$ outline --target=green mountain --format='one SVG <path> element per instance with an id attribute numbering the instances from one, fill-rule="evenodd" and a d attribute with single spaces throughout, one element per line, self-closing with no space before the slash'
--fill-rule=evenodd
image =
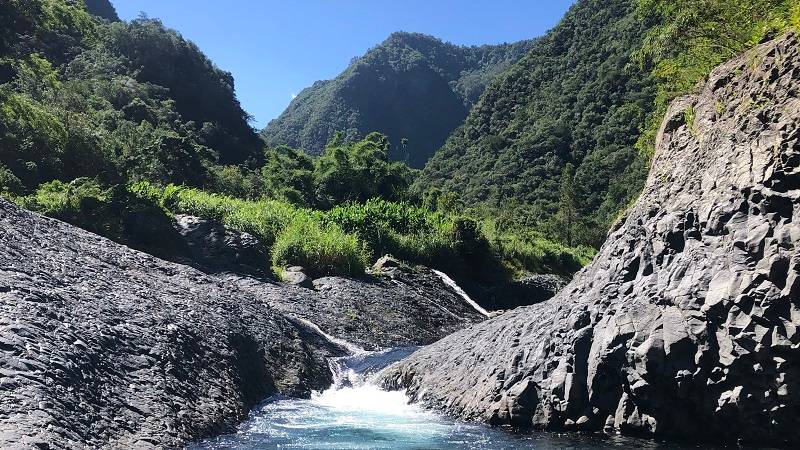
<path id="1" fill-rule="evenodd" d="M 381 132 L 391 138 L 391 159 L 405 161 L 413 167 L 422 167 L 455 128 L 460 125 L 489 82 L 509 67 L 532 47 L 532 40 L 512 44 L 460 47 L 423 34 L 398 32 L 351 63 L 347 69 L 333 80 L 319 81 L 299 94 L 280 117 L 270 122 L 261 134 L 269 146 L 286 145 L 303 149 L 312 154 L 320 154 L 335 132 L 343 131 L 348 139 L 362 137 L 373 131 Z"/>
<path id="2" fill-rule="evenodd" d="M 634 147 L 647 116 L 654 108 L 655 83 L 645 70 L 630 62 L 632 53 L 640 47 L 648 26 L 635 14 L 635 2 L 631 0 L 581 0 L 574 5 L 558 25 L 542 38 L 535 41 L 527 55 L 490 84 L 465 121 L 428 163 L 416 182 L 415 188 L 419 193 L 433 188 L 457 193 L 466 204 L 480 204 L 516 211 L 517 218 L 540 228 L 551 227 L 558 234 L 574 226 L 581 229 L 568 231 L 576 234 L 580 242 L 596 245 L 602 242 L 607 225 L 617 211 L 639 192 L 646 175 L 648 161 Z M 567 198 L 567 213 L 575 216 L 557 220 L 560 208 Z M 562 181 L 567 165 L 574 167 L 574 174 Z"/>

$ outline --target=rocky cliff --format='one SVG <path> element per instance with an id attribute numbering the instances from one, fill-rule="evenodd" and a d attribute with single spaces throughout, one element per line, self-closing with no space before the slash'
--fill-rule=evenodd
<path id="1" fill-rule="evenodd" d="M 675 436 L 800 445 L 800 227 L 800 42 L 795 34 L 760 46 L 716 69 L 698 94 L 675 101 L 662 125 L 648 182 L 640 198 L 610 235 L 595 260 L 553 299 L 538 305 L 516 309 L 445 338 L 383 373 L 386 386 L 408 389 L 410 397 L 464 418 L 532 428 L 598 430 L 655 436 Z"/>
<path id="2" fill-rule="evenodd" d="M 32 214 L 0 199 L 0 448 L 154 448 L 175 447 L 192 439 L 221 432 L 243 418 L 251 407 L 273 393 L 307 397 L 311 390 L 325 388 L 332 382 L 326 357 L 343 355 L 347 349 L 324 333 L 370 343 L 374 346 L 426 344 L 483 318 L 442 283 L 416 286 L 417 274 L 408 274 L 398 280 L 379 277 L 373 280 L 326 279 L 324 291 L 296 288 L 253 278 L 227 274 L 209 275 L 188 266 L 166 262 L 58 221 Z M 408 284 L 405 288 L 388 290 L 393 283 Z M 380 315 L 361 312 L 380 311 Z"/>

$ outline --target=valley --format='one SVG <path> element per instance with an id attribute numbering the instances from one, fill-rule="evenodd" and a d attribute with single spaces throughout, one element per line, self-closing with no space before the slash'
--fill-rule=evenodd
<path id="1" fill-rule="evenodd" d="M 240 102 L 234 76 L 216 65 L 193 41 L 146 14 L 124 21 L 109 0 L 6 0 L 0 8 L 0 448 L 580 448 L 796 447 L 800 442 L 800 8 L 798 0 L 577 0 L 550 32 L 511 43 L 464 46 L 422 33 L 393 30 L 336 76 L 305 88 L 265 129 L 256 130 Z"/>

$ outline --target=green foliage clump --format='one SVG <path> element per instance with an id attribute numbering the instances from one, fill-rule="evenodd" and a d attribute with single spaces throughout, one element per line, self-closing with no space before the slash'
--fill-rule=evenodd
<path id="1" fill-rule="evenodd" d="M 406 164 L 388 161 L 389 142 L 386 137 L 378 133 L 371 133 L 365 139 L 352 143 L 343 143 L 341 135 L 337 135 L 324 152 L 315 162 L 315 181 L 320 205 L 326 207 L 351 201 L 363 202 L 371 198 L 383 198 L 389 200 L 401 200 L 412 180 L 413 174 Z"/>
<path id="2" fill-rule="evenodd" d="M 521 274 L 528 273 L 556 273 L 567 275 L 575 272 L 590 262 L 596 253 L 594 248 L 586 246 L 569 247 L 535 230 L 517 227 L 509 229 L 504 227 L 495 220 L 485 219 L 483 223 L 483 231 L 492 246 L 511 270 Z"/>
<path id="3" fill-rule="evenodd" d="M 315 186 L 314 160 L 302 151 L 293 149 L 287 146 L 281 146 L 274 148 L 270 148 L 265 151 L 266 160 L 264 165 L 261 169 L 261 174 L 263 181 L 263 190 L 265 195 L 270 198 L 284 199 L 294 204 L 305 206 L 310 206 L 317 203 L 317 194 Z"/>
<path id="4" fill-rule="evenodd" d="M 415 173 L 403 163 L 390 161 L 388 157 L 389 141 L 383 134 L 371 133 L 364 139 L 353 142 L 345 141 L 343 134 L 337 134 L 320 157 L 310 157 L 302 151 L 283 146 L 266 149 L 266 163 L 261 169 L 263 192 L 267 197 L 281 199 L 298 205 L 326 209 L 349 202 L 363 202 L 372 198 L 381 198 L 393 201 L 404 200 Z"/>
<path id="5" fill-rule="evenodd" d="M 86 9 L 89 13 L 110 21 L 118 21 L 120 20 L 115 9 L 109 0 L 85 0 Z"/>
<path id="6" fill-rule="evenodd" d="M 287 203 L 274 200 L 267 200 L 249 201 L 175 185 L 169 185 L 162 189 L 146 182 L 140 182 L 130 187 L 134 192 L 143 197 L 147 198 L 173 213 L 188 214 L 216 221 L 230 228 L 250 233 L 257 238 L 269 248 L 273 245 L 280 233 L 294 218 L 299 213 L 299 209 Z"/>
<path id="7" fill-rule="evenodd" d="M 6 167 L 0 164 L 0 196 L 12 197 L 16 195 L 20 195 L 24 191 L 24 187 L 20 179 L 10 170 Z"/>
<path id="8" fill-rule="evenodd" d="M 344 232 L 334 224 L 322 222 L 310 214 L 298 214 L 294 219 L 279 235 L 272 249 L 272 262 L 274 266 L 279 267 L 298 265 L 305 267 L 313 276 L 320 275 L 332 275 L 355 276 L 363 274 L 369 262 L 369 254 L 364 244 L 355 236 Z"/>
<path id="9" fill-rule="evenodd" d="M 791 28 L 800 30 L 800 4 L 795 0 L 637 0 L 638 10 L 642 20 L 654 23 L 636 56 L 641 65 L 652 68 L 653 74 L 658 81 L 657 108 L 648 120 L 648 125 L 642 134 L 638 144 L 645 152 L 652 153 L 656 133 L 670 101 L 680 95 L 692 91 L 718 65 L 744 51 Z"/>
<path id="10" fill-rule="evenodd" d="M 165 211 L 147 198 L 138 196 L 123 186 L 105 188 L 92 179 L 78 178 L 67 184 L 57 180 L 40 185 L 35 192 L 27 196 L 16 198 L 17 202 L 27 209 L 67 222 L 116 241 L 158 255 L 168 255 L 177 248 L 177 241 L 171 218 Z"/>
<path id="11" fill-rule="evenodd" d="M 324 214 L 324 221 L 337 225 L 347 232 L 357 235 L 369 247 L 373 259 L 385 254 L 391 254 L 409 262 L 431 264 L 435 263 L 446 264 L 458 264 L 458 255 L 454 254 L 454 245 L 452 235 L 453 219 L 447 216 L 405 203 L 390 202 L 382 199 L 371 199 L 362 204 L 352 203 L 338 206 Z"/>
<path id="12" fill-rule="evenodd" d="M 301 265 L 315 275 L 363 275 L 368 259 L 367 247 L 355 235 L 345 233 L 335 224 L 323 220 L 320 212 L 296 207 L 288 203 L 276 200 L 244 200 L 175 185 L 160 188 L 145 181 L 132 185 L 131 190 L 141 197 L 146 198 L 174 213 L 190 214 L 219 222 L 232 229 L 250 233 L 258 239 L 271 251 L 273 263 L 277 266 L 288 265 Z"/>

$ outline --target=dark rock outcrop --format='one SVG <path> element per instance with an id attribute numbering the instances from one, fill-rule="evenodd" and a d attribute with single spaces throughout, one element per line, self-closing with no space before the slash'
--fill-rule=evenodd
<path id="1" fill-rule="evenodd" d="M 515 426 L 554 429 L 615 430 L 628 434 L 736 440 L 783 445 L 800 445 L 800 170 L 800 43 L 794 34 L 760 46 L 716 69 L 699 93 L 673 103 L 660 131 L 648 184 L 638 201 L 612 233 L 595 259 L 556 297 L 538 305 L 516 309 L 445 338 L 383 372 L 388 387 L 407 388 L 411 397 L 465 418 Z"/>
<path id="2" fill-rule="evenodd" d="M 516 307 L 540 303 L 553 297 L 566 286 L 568 279 L 554 274 L 535 274 L 494 287 L 479 296 L 484 299 L 484 303 L 494 310 L 500 310 L 511 309 Z"/>
<path id="3" fill-rule="evenodd" d="M 0 200 L 0 411 L 0 447 L 76 448 L 110 446 L 129 448 L 175 446 L 191 438 L 219 432 L 244 417 L 250 408 L 269 394 L 307 395 L 310 390 L 325 387 L 330 381 L 325 357 L 340 350 L 309 344 L 302 338 L 305 332 L 257 297 L 229 283 L 206 275 L 191 268 L 162 261 L 61 222 L 36 216 Z"/>
<path id="4" fill-rule="evenodd" d="M 376 276 L 365 279 L 352 279 L 337 277 L 324 277 L 313 280 L 314 291 L 297 286 L 280 286 L 281 295 L 269 294 L 277 287 L 255 280 L 228 274 L 228 278 L 238 278 L 237 285 L 267 300 L 271 306 L 291 316 L 312 321 L 326 332 L 370 350 L 379 348 L 416 346 L 430 344 L 456 331 L 486 319 L 482 315 L 444 284 L 441 279 L 428 269 L 420 267 L 413 270 L 392 270 L 390 276 Z"/>
<path id="5" fill-rule="evenodd" d="M 331 384 L 328 356 L 341 356 L 348 350 L 324 333 L 376 345 L 425 344 L 481 319 L 442 284 L 425 287 L 408 286 L 394 291 L 391 280 L 358 281 L 334 278 L 319 280 L 321 292 L 228 273 L 212 276 L 193 268 L 157 259 L 67 224 L 30 213 L 0 199 L 0 448 L 153 448 L 176 447 L 190 440 L 224 431 L 243 418 L 251 407 L 273 393 L 304 397 Z"/>
<path id="6" fill-rule="evenodd" d="M 259 276 L 266 276 L 270 273 L 269 266 L 270 257 L 266 247 L 253 236 L 248 233 L 229 229 L 216 222 L 189 215 L 180 214 L 175 216 L 175 228 L 183 240 L 192 264 L 208 272 L 219 272 L 230 271 Z"/>

